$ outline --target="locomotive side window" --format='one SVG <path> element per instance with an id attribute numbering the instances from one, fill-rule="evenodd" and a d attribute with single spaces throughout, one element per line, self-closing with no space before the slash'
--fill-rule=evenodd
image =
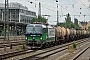
<path id="1" fill-rule="evenodd" d="M 46 28 L 43 28 L 43 33 L 46 33 Z"/>
<path id="2" fill-rule="evenodd" d="M 53 29 L 48 29 L 48 36 L 51 37 L 55 37 L 55 30 Z"/>

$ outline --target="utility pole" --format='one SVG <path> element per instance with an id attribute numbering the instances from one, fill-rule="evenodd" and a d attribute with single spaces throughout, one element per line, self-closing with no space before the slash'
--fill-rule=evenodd
<path id="1" fill-rule="evenodd" d="M 4 42 L 6 39 L 6 2 L 7 4 L 6 0 L 5 1 L 5 6 L 4 17 L 5 18 L 4 21 Z"/>
<path id="2" fill-rule="evenodd" d="M 57 27 L 58 25 L 58 3 L 57 4 Z M 57 0 L 55 1 L 57 2 L 59 1 Z"/>
<path id="3" fill-rule="evenodd" d="M 41 16 L 41 3 L 39 1 L 39 7 L 38 16 Z"/>
<path id="4" fill-rule="evenodd" d="M 5 0 L 5 15 L 4 28 L 4 40 L 6 40 L 6 22 L 7 24 L 7 28 L 8 38 L 7 38 L 9 42 L 9 30 L 8 32 L 9 28 L 9 14 L 8 16 L 9 12 L 8 5 L 8 0 Z"/>
<path id="5" fill-rule="evenodd" d="M 17 40 L 17 23 L 16 25 L 17 20 L 16 15 L 17 17 L 16 11 L 15 9 L 15 40 Z"/>
<path id="6" fill-rule="evenodd" d="M 38 14 L 38 18 L 41 17 L 41 3 L 39 1 L 39 9 Z M 41 21 L 43 20 L 39 19 L 41 23 L 43 22 Z"/>

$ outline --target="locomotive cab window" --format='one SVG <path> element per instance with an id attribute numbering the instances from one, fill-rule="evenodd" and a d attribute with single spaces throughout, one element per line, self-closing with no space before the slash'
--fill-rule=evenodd
<path id="1" fill-rule="evenodd" d="M 34 28 L 32 27 L 34 26 L 29 26 L 26 28 L 26 32 L 29 33 L 33 33 Z"/>
<path id="2" fill-rule="evenodd" d="M 43 34 L 47 32 L 47 29 L 45 28 L 43 28 Z"/>
<path id="3" fill-rule="evenodd" d="M 42 27 L 40 26 L 35 26 L 35 33 L 42 33 Z"/>

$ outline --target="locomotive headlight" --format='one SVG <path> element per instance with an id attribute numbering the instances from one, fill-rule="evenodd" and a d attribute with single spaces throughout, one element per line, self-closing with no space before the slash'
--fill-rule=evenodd
<path id="1" fill-rule="evenodd" d="M 27 41 L 27 36 L 26 39 Z"/>
<path id="2" fill-rule="evenodd" d="M 40 39 L 42 40 L 42 36 Z"/>
<path id="3" fill-rule="evenodd" d="M 35 38 L 36 37 L 33 37 L 33 41 Z"/>
<path id="4" fill-rule="evenodd" d="M 46 38 L 47 40 L 47 35 Z"/>

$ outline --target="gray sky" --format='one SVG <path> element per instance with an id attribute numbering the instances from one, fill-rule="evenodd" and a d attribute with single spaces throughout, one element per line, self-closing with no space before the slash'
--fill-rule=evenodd
<path id="1" fill-rule="evenodd" d="M 78 19 L 80 21 L 90 21 L 90 16 L 87 15 L 90 15 L 90 8 L 88 8 L 90 3 L 89 1 L 90 1 L 90 0 L 58 0 L 60 2 L 56 3 L 55 0 L 9 0 L 9 2 L 17 2 L 22 4 L 27 7 L 28 7 L 29 10 L 37 12 L 35 13 L 38 14 L 38 4 L 40 1 L 41 5 L 41 14 L 44 15 L 50 15 L 50 17 L 46 17 L 44 18 L 48 18 L 49 25 L 50 24 L 56 24 L 55 20 L 56 21 L 57 21 L 57 17 L 56 14 L 57 16 L 56 10 L 57 12 L 57 6 L 56 8 L 57 4 L 58 4 L 59 17 L 58 15 L 59 19 L 59 22 L 65 22 L 65 16 L 62 15 L 67 15 L 65 14 L 70 13 L 72 20 L 73 21 L 74 21 L 74 17 Z M 5 0 L 0 0 L 0 3 L 4 3 Z M 32 4 L 28 3 L 31 1 L 34 3 Z M 74 16 L 77 15 L 79 16 Z M 87 16 L 82 16 L 85 15 Z M 36 8 L 35 6 L 36 4 Z M 81 11 L 81 15 L 80 13 Z"/>

